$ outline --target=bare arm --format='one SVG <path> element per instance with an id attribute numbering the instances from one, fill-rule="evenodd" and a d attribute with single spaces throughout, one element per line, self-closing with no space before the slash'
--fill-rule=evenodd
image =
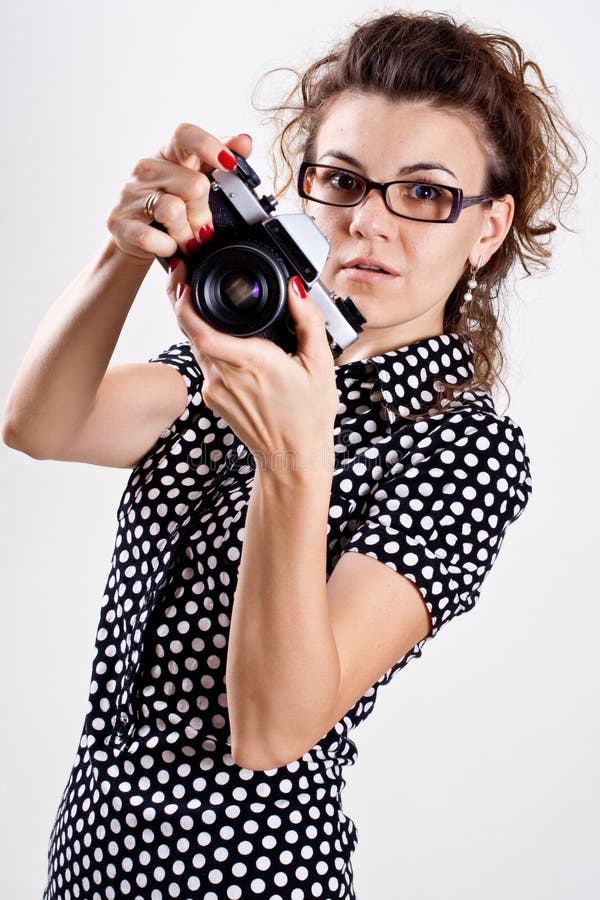
<path id="1" fill-rule="evenodd" d="M 221 141 L 194 125 L 182 124 L 175 131 L 169 143 L 156 155 L 137 162 L 106 222 L 112 237 L 44 314 L 18 371 L 3 414 L 2 435 L 4 442 L 37 458 L 72 459 L 111 465 L 127 465 L 150 445 L 165 416 L 172 419 L 181 408 L 184 387 L 177 373 L 135 366 L 121 367 L 106 380 L 107 369 L 125 319 L 154 257 L 187 256 L 198 245 L 194 235 L 209 239 L 212 231 L 208 197 L 210 185 L 206 173 L 219 166 L 229 170 L 236 162 Z M 146 198 L 160 186 L 161 193 L 153 211 L 154 219 L 166 227 L 166 233 L 152 227 L 144 208 Z M 249 136 L 238 136 L 229 140 L 231 148 L 246 155 L 251 147 Z M 137 402 L 139 414 L 133 422 L 126 417 L 123 396 L 130 408 Z M 110 446 L 100 447 L 101 441 L 110 431 Z M 150 391 L 159 381 L 159 392 Z M 140 387 L 149 389 L 135 396 Z"/>
<path id="2" fill-rule="evenodd" d="M 3 414 L 3 437 L 6 442 L 36 456 L 48 456 L 68 442 L 88 416 L 112 355 L 125 320 L 152 260 L 134 262 L 110 238 L 96 256 L 63 292 L 43 316 L 17 373 Z"/>
<path id="3" fill-rule="evenodd" d="M 257 468 L 246 519 L 243 548 L 230 628 L 226 678 L 232 737 L 232 753 L 238 765 L 260 768 L 263 761 L 278 759 L 284 739 L 287 747 L 309 749 L 326 731 L 325 720 L 337 694 L 340 672 L 339 660 L 327 604 L 326 589 L 326 530 L 332 474 L 324 468 L 302 472 L 283 473 Z"/>
<path id="4" fill-rule="evenodd" d="M 326 575 L 326 530 L 331 478 L 310 473 L 311 482 L 281 480 L 278 474 L 257 471 L 246 520 L 243 549 L 230 627 L 226 679 L 234 761 L 240 766 L 261 771 L 283 766 L 301 757 L 341 719 L 366 692 L 391 667 L 431 630 L 429 615 L 420 592 L 412 581 L 380 562 L 360 553 L 344 553 L 327 582 Z"/>

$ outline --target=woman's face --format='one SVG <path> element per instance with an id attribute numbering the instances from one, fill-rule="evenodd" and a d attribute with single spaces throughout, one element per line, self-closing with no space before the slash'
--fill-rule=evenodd
<path id="1" fill-rule="evenodd" d="M 468 263 L 475 264 L 481 255 L 483 266 L 501 243 L 512 220 L 512 198 L 490 205 L 476 205 L 463 210 L 455 223 L 431 223 L 400 218 L 388 210 L 380 193 L 373 189 L 357 207 L 333 207 L 306 200 L 305 209 L 330 242 L 331 250 L 322 278 L 327 287 L 343 297 L 352 296 L 367 320 L 357 341 L 335 360 L 339 363 L 360 359 L 443 332 L 444 305 Z M 471 127 L 456 115 L 420 104 L 392 102 L 376 95 L 347 93 L 334 100 L 317 133 L 313 162 L 340 166 L 380 182 L 418 178 L 461 188 L 465 196 L 482 195 L 485 178 L 485 153 Z M 357 258 L 366 258 L 395 273 L 387 274 L 361 270 L 347 264 Z"/>

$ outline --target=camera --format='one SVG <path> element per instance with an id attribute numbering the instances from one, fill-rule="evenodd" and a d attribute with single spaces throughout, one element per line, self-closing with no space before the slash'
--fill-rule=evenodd
<path id="1" fill-rule="evenodd" d="M 278 203 L 272 195 L 259 197 L 255 190 L 260 183 L 259 177 L 243 157 L 233 152 L 238 165 L 232 173 L 215 170 L 208 176 L 211 182 L 209 205 L 213 218 L 214 236 L 192 256 L 180 256 L 187 264 L 187 282 L 191 288 L 192 301 L 197 312 L 216 329 L 238 336 L 260 336 L 270 339 L 287 352 L 296 352 L 297 342 L 293 320 L 287 306 L 287 282 L 292 275 L 299 276 L 311 298 L 323 313 L 331 350 L 334 358 L 356 340 L 366 320 L 351 298 L 342 299 L 326 288 L 318 278 L 329 255 L 329 244 L 310 216 L 303 213 L 272 215 Z M 157 257 L 163 268 L 168 269 L 167 259 Z M 153 226 L 166 232 L 164 225 L 152 221 Z"/>

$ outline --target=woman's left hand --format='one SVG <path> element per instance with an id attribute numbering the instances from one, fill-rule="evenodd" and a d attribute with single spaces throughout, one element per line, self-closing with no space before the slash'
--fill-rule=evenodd
<path id="1" fill-rule="evenodd" d="M 182 260 L 178 260 L 169 276 L 167 289 L 179 326 L 187 338 L 204 376 L 202 395 L 204 403 L 225 421 L 252 453 L 257 463 L 269 469 L 281 467 L 306 470 L 316 465 L 332 471 L 334 460 L 333 430 L 339 402 L 335 376 L 335 362 L 328 342 L 323 314 L 306 294 L 299 279 L 291 278 L 288 285 L 288 307 L 293 319 L 298 342 L 297 352 L 287 354 L 271 340 L 261 337 L 237 337 L 215 329 L 197 313 L 191 299 L 191 288 L 185 283 L 186 267 Z"/>

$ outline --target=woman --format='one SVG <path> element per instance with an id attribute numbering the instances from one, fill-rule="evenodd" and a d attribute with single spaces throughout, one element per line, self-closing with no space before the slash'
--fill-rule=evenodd
<path id="1" fill-rule="evenodd" d="M 497 298 L 515 263 L 527 269 L 550 256 L 547 240 L 562 199 L 574 189 L 572 133 L 538 71 L 512 39 L 477 33 L 445 16 L 394 14 L 369 21 L 303 75 L 297 95 L 282 106 L 281 151 L 300 153 L 299 194 L 332 248 L 322 279 L 330 289 L 353 298 L 367 320 L 358 339 L 334 359 L 321 314 L 306 296 L 301 279 L 291 279 L 288 300 L 299 348 L 290 355 L 265 338 L 237 338 L 209 327 L 193 310 L 184 260 L 214 236 L 208 202 L 208 171 L 235 167 L 231 150 L 248 157 L 252 143 L 246 134 L 223 143 L 193 124 L 180 126 L 160 153 L 137 164 L 107 222 L 111 237 L 101 255 L 76 279 L 34 339 L 8 402 L 4 439 L 34 456 L 133 468 L 118 510 L 119 526 L 97 637 L 88 711 L 75 763 L 51 832 L 46 898 L 273 898 L 354 898 L 352 862 L 358 831 L 341 807 L 342 768 L 357 758 L 348 732 L 372 712 L 378 691 L 450 620 L 473 607 L 506 533 L 528 502 L 532 481 L 520 426 L 497 413 L 490 393 L 502 370 Z M 106 369 L 129 308 L 155 256 L 172 258 L 167 289 L 185 339 L 143 364 Z M 536 87 L 525 82 L 529 69 L 540 79 Z"/>

